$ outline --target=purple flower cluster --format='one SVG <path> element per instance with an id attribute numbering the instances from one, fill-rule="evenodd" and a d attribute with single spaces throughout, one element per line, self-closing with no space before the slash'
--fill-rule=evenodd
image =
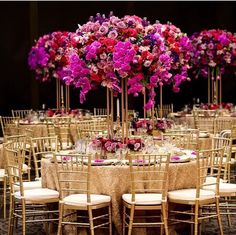
<path id="1" fill-rule="evenodd" d="M 142 93 L 144 86 L 148 91 L 149 98 L 145 108 L 150 110 L 155 104 L 155 87 L 162 86 L 168 84 L 172 85 L 174 91 L 178 91 L 181 83 L 187 79 L 187 72 L 192 48 L 188 37 L 181 32 L 180 29 L 171 24 L 162 24 L 158 23 L 151 25 L 146 18 L 143 19 L 137 16 L 126 15 L 121 18 L 115 16 L 111 13 L 108 17 L 104 15 L 98 14 L 90 19 L 86 24 L 79 26 L 75 33 L 68 33 L 56 32 L 45 36 L 40 39 L 30 53 L 29 60 L 30 67 L 36 71 L 39 75 L 43 76 L 42 80 L 48 80 L 52 77 L 61 78 L 68 84 L 81 89 L 80 94 L 80 102 L 84 102 L 86 94 L 92 89 L 100 86 L 104 86 L 117 92 L 121 92 L 121 79 L 127 79 L 128 89 L 128 93 L 137 96 Z M 223 38 L 221 40 L 227 43 L 227 39 Z"/>
<path id="2" fill-rule="evenodd" d="M 214 78 L 220 79 L 219 73 L 224 73 L 226 66 L 236 66 L 236 35 L 231 33 L 224 30 L 216 29 L 211 29 L 209 30 L 204 30 L 200 32 L 194 33 L 191 37 L 192 44 L 194 48 L 192 59 L 192 63 L 195 71 L 197 72 L 196 79 L 200 73 L 203 77 L 211 76 L 213 80 Z"/>

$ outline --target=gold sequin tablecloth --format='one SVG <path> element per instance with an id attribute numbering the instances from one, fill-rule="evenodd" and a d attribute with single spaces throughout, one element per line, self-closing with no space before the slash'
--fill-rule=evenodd
<path id="1" fill-rule="evenodd" d="M 194 117 L 192 115 L 182 116 L 174 116 L 174 115 L 173 113 L 174 122 L 177 124 L 183 124 L 187 126 L 189 127 L 187 128 L 195 128 L 194 121 Z M 226 116 L 223 116 L 219 117 L 219 119 L 232 121 L 233 125 L 236 125 L 236 117 Z"/>
<path id="2" fill-rule="evenodd" d="M 112 218 L 114 226 L 114 234 L 121 234 L 122 222 L 122 194 L 129 192 L 130 188 L 130 181 L 129 166 L 115 166 L 112 165 L 108 166 L 93 166 L 91 172 L 91 193 L 111 195 L 112 201 Z M 196 178 L 197 170 L 195 160 L 190 162 L 182 163 L 171 163 L 169 167 L 168 179 L 168 190 L 173 190 L 177 189 L 190 188 L 196 186 Z M 43 187 L 47 187 L 49 188 L 59 190 L 58 179 L 55 164 L 48 159 L 42 159 L 42 181 Z M 136 233 L 134 229 L 134 234 L 146 234 L 146 232 L 139 233 L 141 232 L 138 229 Z M 74 234 L 72 230 L 71 232 L 67 232 L 68 235 Z"/>
<path id="3" fill-rule="evenodd" d="M 0 167 L 1 169 L 5 168 L 5 160 L 3 152 L 3 144 L 0 144 Z"/>

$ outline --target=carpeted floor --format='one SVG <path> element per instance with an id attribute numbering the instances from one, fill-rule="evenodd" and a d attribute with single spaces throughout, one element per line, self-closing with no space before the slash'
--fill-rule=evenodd
<path id="1" fill-rule="evenodd" d="M 201 234 L 210 235 L 215 235 L 219 234 L 218 225 L 216 221 L 217 220 L 211 220 L 205 224 L 205 234 L 204 232 Z M 43 229 L 43 225 L 41 224 L 31 224 L 27 226 L 27 235 L 46 235 L 46 234 Z M 227 221 L 223 217 L 224 233 L 226 235 L 235 235 L 236 233 L 236 216 L 232 217 L 232 226 L 230 229 L 227 225 Z M 8 221 L 3 219 L 4 218 L 0 218 L 0 235 L 7 235 L 7 227 Z M 19 220 L 19 225 L 15 230 L 14 235 L 18 235 L 22 234 L 21 229 L 20 221 Z M 189 231 L 183 230 L 179 230 L 177 234 L 180 235 L 189 235 Z"/>

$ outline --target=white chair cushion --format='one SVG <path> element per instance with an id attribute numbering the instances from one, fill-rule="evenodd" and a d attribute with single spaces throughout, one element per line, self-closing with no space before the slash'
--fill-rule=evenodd
<path id="1" fill-rule="evenodd" d="M 42 185 L 41 181 L 30 181 L 28 182 L 23 182 L 23 186 L 24 190 L 29 190 L 33 189 L 42 188 Z M 16 184 L 18 185 L 14 185 L 14 189 L 15 191 L 19 191 L 20 189 L 20 185 Z"/>
<path id="2" fill-rule="evenodd" d="M 51 200 L 60 198 L 59 197 L 59 192 L 58 192 L 55 190 L 50 189 L 46 188 L 37 188 L 39 189 L 24 190 L 24 195 L 26 202 L 28 201 L 32 202 Z M 21 195 L 19 191 L 14 194 L 15 198 L 20 199 L 21 199 Z"/>
<path id="3" fill-rule="evenodd" d="M 132 194 L 124 194 L 122 195 L 122 199 L 126 202 L 130 204 L 133 203 L 137 205 L 152 205 L 161 204 L 162 202 L 162 195 L 160 194 L 144 193 L 142 194 L 135 194 L 135 202 L 132 202 Z"/>
<path id="4" fill-rule="evenodd" d="M 217 178 L 212 176 L 207 176 L 209 177 L 206 177 L 205 183 L 208 184 L 214 183 L 212 184 L 216 183 Z M 219 182 L 222 183 L 224 182 L 224 180 L 220 178 Z"/>
<path id="5" fill-rule="evenodd" d="M 230 158 L 229 163 L 231 164 L 235 164 L 235 159 L 234 158 Z M 222 163 L 226 163 L 227 162 L 227 158 L 225 157 L 223 157 Z"/>
<path id="6" fill-rule="evenodd" d="M 35 181 L 42 181 L 42 178 L 40 177 L 37 178 L 36 176 Z"/>
<path id="7" fill-rule="evenodd" d="M 22 169 L 24 173 L 28 173 L 27 172 L 30 168 L 25 164 L 23 164 Z"/>
<path id="8" fill-rule="evenodd" d="M 86 206 L 90 203 L 87 203 L 87 194 L 73 194 L 64 198 L 63 201 L 66 205 L 79 206 Z M 111 201 L 111 197 L 107 195 L 103 195 L 91 194 L 91 205 L 96 205 L 102 203 L 106 203 Z"/>
<path id="9" fill-rule="evenodd" d="M 194 202 L 196 199 L 196 189 L 180 189 L 182 190 L 177 190 L 168 192 L 168 196 L 169 200 L 180 200 Z M 211 191 L 207 190 L 200 190 L 200 200 L 211 199 L 215 197 L 215 193 Z"/>
<path id="10" fill-rule="evenodd" d="M 5 169 L 0 169 L 0 180 L 2 181 L 4 176 L 6 176 L 5 171 Z"/>
<path id="11" fill-rule="evenodd" d="M 235 192 L 236 194 L 236 184 L 228 183 L 223 183 L 223 182 L 219 184 L 219 194 L 229 193 L 233 193 Z M 205 191 L 206 190 L 215 191 L 215 185 L 207 185 L 203 187 Z"/>
<path id="12" fill-rule="evenodd" d="M 71 149 L 73 146 L 71 143 L 63 142 L 62 143 L 62 149 Z"/>
<path id="13" fill-rule="evenodd" d="M 232 146 L 231 152 L 233 153 L 236 152 L 236 146 Z"/>

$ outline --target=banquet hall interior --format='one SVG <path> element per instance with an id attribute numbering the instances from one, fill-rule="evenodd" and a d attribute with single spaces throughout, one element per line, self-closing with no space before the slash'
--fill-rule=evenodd
<path id="1" fill-rule="evenodd" d="M 131 235 L 168 234 L 172 235 L 225 234 L 236 234 L 236 34 L 235 1 L 44 1 L 6 1 L 0 3 L 1 47 L 0 126 L 0 235 L 22 234 L 27 235 L 72 235 L 81 234 L 104 235 Z"/>

